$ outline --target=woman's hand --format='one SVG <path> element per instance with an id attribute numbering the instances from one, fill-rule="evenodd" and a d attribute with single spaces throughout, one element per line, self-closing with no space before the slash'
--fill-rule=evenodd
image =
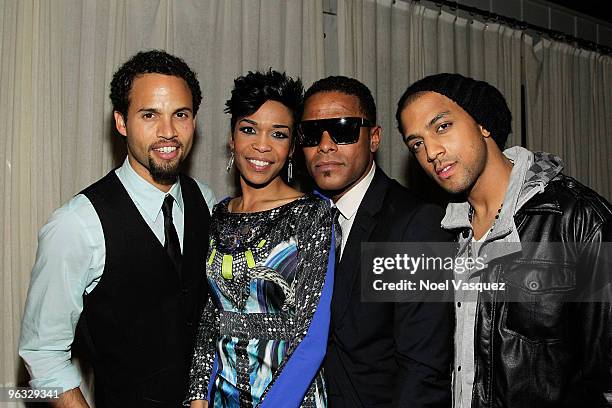
<path id="1" fill-rule="evenodd" d="M 208 401 L 204 400 L 195 400 L 190 402 L 190 408 L 208 408 Z"/>

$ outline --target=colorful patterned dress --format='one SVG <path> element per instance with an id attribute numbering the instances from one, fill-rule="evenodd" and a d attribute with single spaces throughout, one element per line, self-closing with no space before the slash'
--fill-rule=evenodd
<path id="1" fill-rule="evenodd" d="M 228 209 L 229 197 L 215 206 L 211 223 L 211 239 L 206 268 L 211 294 L 200 323 L 190 375 L 190 387 L 187 400 L 208 399 L 214 408 L 247 407 L 326 407 L 325 386 L 320 368 L 327 347 L 331 296 L 333 285 L 334 246 L 330 205 L 324 198 L 308 194 L 289 203 L 271 210 L 252 213 L 230 213 Z"/>

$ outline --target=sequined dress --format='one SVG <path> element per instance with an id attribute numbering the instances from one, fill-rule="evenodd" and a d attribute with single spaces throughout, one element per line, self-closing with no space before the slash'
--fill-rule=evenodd
<path id="1" fill-rule="evenodd" d="M 309 194 L 273 210 L 251 213 L 230 213 L 228 209 L 229 197 L 215 206 L 211 222 L 211 242 L 207 258 L 206 271 L 211 293 L 201 319 L 190 374 L 190 385 L 187 400 L 206 399 L 214 403 L 214 408 L 239 407 L 326 407 L 325 385 L 320 368 L 326 349 L 329 323 L 334 254 L 331 210 L 328 201 L 313 194 Z"/>

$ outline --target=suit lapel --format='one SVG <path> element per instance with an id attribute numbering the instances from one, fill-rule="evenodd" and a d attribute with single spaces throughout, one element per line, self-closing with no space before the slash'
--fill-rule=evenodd
<path id="1" fill-rule="evenodd" d="M 366 192 L 357 212 L 340 262 L 335 275 L 335 286 L 332 307 L 332 316 L 334 320 L 339 321 L 345 313 L 350 301 L 360 301 L 361 293 L 356 298 L 352 296 L 354 288 L 361 275 L 361 243 L 370 241 L 371 235 L 377 224 L 377 216 L 383 206 L 389 179 L 378 166 L 371 184 Z"/>

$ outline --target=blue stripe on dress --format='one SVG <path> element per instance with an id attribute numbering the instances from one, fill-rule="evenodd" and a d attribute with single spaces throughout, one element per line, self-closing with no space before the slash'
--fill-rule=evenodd
<path id="1" fill-rule="evenodd" d="M 294 274 L 297 270 L 298 257 L 297 256 L 297 247 L 295 239 L 291 238 L 289 241 L 283 242 L 276 246 L 271 252 L 267 258 L 261 265 L 272 269 L 284 278 L 287 282 L 291 282 Z M 266 291 L 270 286 L 277 287 L 275 284 L 265 280 L 257 280 L 257 290 L 250 293 L 257 293 L 257 297 L 261 313 L 270 313 L 277 312 L 276 308 L 271 307 L 267 302 L 270 296 L 266 296 Z"/>
<path id="2" fill-rule="evenodd" d="M 335 248 L 335 230 L 332 236 L 332 244 L 328 259 L 326 276 L 321 295 L 318 305 L 306 335 L 297 347 L 273 385 L 268 392 L 260 408 L 293 407 L 299 407 L 308 389 L 320 367 L 326 352 L 329 332 L 331 309 L 331 302 L 334 280 Z"/>

